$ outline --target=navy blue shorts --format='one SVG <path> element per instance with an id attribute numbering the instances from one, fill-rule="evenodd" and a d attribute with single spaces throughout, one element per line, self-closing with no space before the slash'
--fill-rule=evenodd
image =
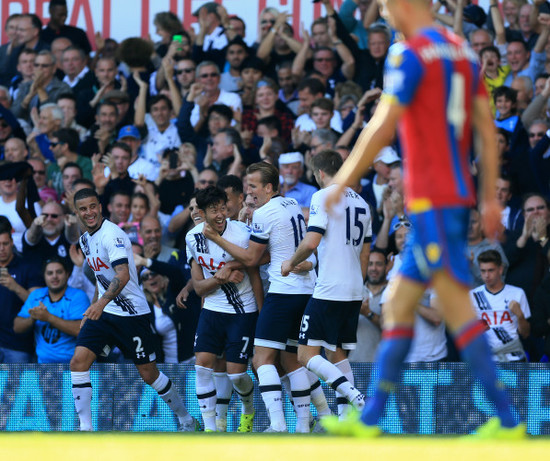
<path id="1" fill-rule="evenodd" d="M 299 340 L 299 344 L 311 346 L 320 346 L 335 352 L 337 347 L 348 350 L 355 349 L 357 341 L 357 332 L 358 320 L 362 301 L 336 301 L 316 299 L 312 297 L 307 305 L 302 319 Z"/>
<path id="2" fill-rule="evenodd" d="M 254 333 L 258 316 L 257 312 L 250 313 L 234 314 L 224 313 L 212 311 L 208 309 L 202 309 L 199 318 L 195 339 L 195 345 L 194 349 L 195 353 L 200 352 L 208 352 L 220 357 L 225 351 L 225 358 L 227 362 L 243 364 L 247 364 L 249 359 L 252 355 Z"/>
<path id="3" fill-rule="evenodd" d="M 434 272 L 440 270 L 444 270 L 462 284 L 470 286 L 471 276 L 466 252 L 470 210 L 465 207 L 444 207 L 440 208 L 431 208 L 425 211 L 410 214 L 410 220 L 412 224 L 412 228 L 403 251 L 403 263 L 398 272 L 405 277 L 424 284 L 429 283 Z"/>
<path id="4" fill-rule="evenodd" d="M 119 348 L 126 358 L 131 360 L 136 364 L 146 364 L 156 360 L 155 347 L 155 340 L 150 320 L 148 315 L 132 316 L 119 316 L 103 312 L 98 320 L 86 320 L 77 337 L 77 346 L 85 347 L 93 352 L 98 356 L 107 356 L 115 345 Z"/>
<path id="5" fill-rule="evenodd" d="M 254 345 L 293 352 L 298 344 L 298 338 L 302 317 L 311 295 L 307 294 L 284 294 L 268 293 L 264 300 L 263 306 L 258 319 L 255 336 Z"/>

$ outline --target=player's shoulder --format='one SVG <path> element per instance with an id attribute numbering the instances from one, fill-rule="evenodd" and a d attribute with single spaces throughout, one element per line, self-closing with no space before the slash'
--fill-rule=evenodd
<path id="1" fill-rule="evenodd" d="M 518 298 L 525 294 L 524 290 L 520 287 L 512 285 L 506 284 L 505 285 L 503 289 L 503 292 L 507 292 L 505 293 L 510 296 L 518 297 Z"/>
<path id="2" fill-rule="evenodd" d="M 470 290 L 470 294 L 472 295 L 476 294 L 480 292 L 485 292 L 485 285 L 480 285 Z"/>
<path id="3" fill-rule="evenodd" d="M 196 234 L 202 233 L 202 231 L 204 227 L 204 222 L 198 224 L 187 232 L 186 237 L 186 241 L 189 241 L 194 239 Z"/>
<path id="4" fill-rule="evenodd" d="M 233 232 L 244 234 L 249 234 L 251 233 L 251 229 L 248 225 L 243 222 L 236 220 L 228 220 L 227 223 L 228 228 Z"/>

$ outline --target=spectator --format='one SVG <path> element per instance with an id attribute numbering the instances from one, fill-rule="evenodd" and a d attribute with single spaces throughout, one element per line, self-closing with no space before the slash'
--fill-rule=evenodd
<path id="1" fill-rule="evenodd" d="M 521 209 L 511 206 L 512 192 L 512 184 L 510 178 L 505 175 L 500 175 L 496 182 L 497 190 L 497 199 L 502 209 L 502 223 L 505 229 L 515 230 L 521 217 Z"/>
<path id="2" fill-rule="evenodd" d="M 94 74 L 87 66 L 87 57 L 83 50 L 76 47 L 69 47 L 63 51 L 62 58 L 62 68 L 65 75 L 63 80 L 72 90 L 76 94 L 83 90 L 92 88 L 98 84 Z"/>
<path id="3" fill-rule="evenodd" d="M 520 338 L 527 338 L 530 333 L 530 325 L 528 320 L 531 316 L 529 305 L 525 293 L 521 288 L 510 285 L 503 282 L 504 269 L 500 253 L 495 250 L 486 250 L 478 256 L 478 263 L 480 268 L 483 284 L 470 292 L 472 301 L 480 319 L 486 324 L 488 329 L 486 333 L 487 339 L 492 351 L 494 359 L 499 362 L 526 362 L 527 360 Z"/>
<path id="4" fill-rule="evenodd" d="M 242 103 L 240 97 L 236 94 L 227 92 L 219 88 L 220 76 L 219 69 L 215 63 L 211 61 L 204 61 L 197 66 L 196 73 L 198 87 L 203 89 L 196 94 L 193 94 L 194 98 L 190 98 L 191 94 L 187 97 L 195 103 L 190 116 L 191 123 L 197 132 L 206 120 L 208 107 L 214 104 L 224 104 L 232 108 L 233 111 L 242 112 Z"/>
<path id="5" fill-rule="evenodd" d="M 155 43 L 155 53 L 162 58 L 167 54 L 170 45 L 173 41 L 173 35 L 187 35 L 182 29 L 182 24 L 177 15 L 168 11 L 160 12 L 155 15 L 153 22 L 156 28 L 156 33 L 161 37 L 160 41 Z M 187 45 L 182 44 L 182 46 L 187 46 L 190 50 L 190 44 L 188 41 Z"/>
<path id="6" fill-rule="evenodd" d="M 533 83 L 537 75 L 544 71 L 544 65 L 546 58 L 546 54 L 544 48 L 548 40 L 550 30 L 548 26 L 544 26 L 540 35 L 532 51 L 528 50 L 527 46 L 523 40 L 515 40 L 508 43 L 507 48 L 507 60 L 511 71 L 503 85 L 510 86 L 514 78 L 518 76 L 526 76 L 530 77 Z"/>
<path id="7" fill-rule="evenodd" d="M 55 202 L 48 202 L 43 206 L 41 215 L 35 218 L 30 226 L 25 232 L 23 236 L 23 256 L 37 263 L 39 267 L 48 260 L 54 257 L 61 258 L 67 271 L 71 274 L 73 266 L 69 253 L 70 246 L 77 243 L 80 235 L 80 229 L 75 216 L 70 214 L 66 215 L 62 206 Z"/>
<path id="8" fill-rule="evenodd" d="M 47 161 L 55 161 L 55 157 L 50 144 L 53 133 L 61 128 L 63 124 L 63 112 L 55 103 L 48 103 L 41 106 L 37 126 L 36 128 L 27 139 L 27 142 L 33 156 L 41 156 Z"/>
<path id="9" fill-rule="evenodd" d="M 63 81 L 65 74 L 63 70 L 63 54 L 65 50 L 73 46 L 72 42 L 68 38 L 64 37 L 58 37 L 52 41 L 51 46 L 51 51 L 55 58 L 56 66 L 56 70 L 55 75 L 59 80 Z"/>
<path id="10" fill-rule="evenodd" d="M 106 172 L 101 163 L 97 163 L 94 167 L 94 180 L 97 192 L 101 195 L 102 203 L 109 203 L 113 194 L 117 192 L 124 191 L 129 197 L 133 194 L 135 186 L 134 182 L 130 176 L 128 170 L 131 158 L 131 149 L 127 144 L 120 142 L 116 142 L 112 147 L 110 153 L 110 161 L 111 167 Z"/>
<path id="11" fill-rule="evenodd" d="M 164 153 L 159 176 L 156 182 L 158 186 L 161 205 L 160 211 L 165 214 L 171 215 L 178 205 L 185 206 L 187 205 L 195 188 L 195 181 L 194 174 L 198 177 L 198 172 L 196 169 L 194 161 L 197 155 L 193 155 L 194 146 L 182 145 L 179 150 L 169 149 Z M 176 163 L 170 163 L 175 161 Z"/>
<path id="12" fill-rule="evenodd" d="M 550 246 L 548 227 L 549 212 L 546 198 L 538 194 L 529 194 L 524 199 L 522 207 L 524 222 L 523 228 L 519 230 L 505 231 L 505 240 L 503 248 L 509 264 L 505 283 L 522 288 L 530 302 L 548 267 L 548 253 Z"/>
<path id="13" fill-rule="evenodd" d="M 147 137 L 143 140 L 142 147 L 142 152 L 141 156 L 153 166 L 152 180 L 157 179 L 160 169 L 162 152 L 170 148 L 179 148 L 181 141 L 176 126 L 171 122 L 173 106 L 171 100 L 167 97 L 163 95 L 154 96 L 149 102 L 150 113 L 145 114 L 145 96 L 141 93 L 146 90 L 146 86 L 141 86 L 136 111 L 135 124 L 138 129 L 146 125 Z"/>
<path id="14" fill-rule="evenodd" d="M 249 130 L 256 134 L 258 120 L 268 117 L 273 116 L 277 117 L 281 124 L 281 131 L 279 134 L 287 144 L 291 142 L 291 134 L 294 123 L 293 116 L 287 111 L 281 111 L 275 107 L 278 99 L 278 89 L 275 83 L 270 79 L 266 79 L 258 82 L 255 94 L 255 108 L 245 109 L 242 116 L 242 126 L 243 130 Z"/>
<path id="15" fill-rule="evenodd" d="M 367 269 L 367 280 L 365 284 L 363 300 L 358 323 L 357 336 L 357 346 L 355 350 L 350 351 L 349 358 L 350 362 L 374 362 L 376 349 L 381 338 L 381 306 L 380 301 L 383 293 L 387 285 L 387 261 L 384 252 L 374 247 L 370 252 Z"/>
<path id="16" fill-rule="evenodd" d="M 110 196 L 108 205 L 109 219 L 114 223 L 118 225 L 122 223 L 126 223 L 129 222 L 130 215 L 130 211 L 131 197 L 127 192 L 120 190 L 116 191 Z M 137 241 L 137 239 L 133 241 Z"/>
<path id="17" fill-rule="evenodd" d="M 86 139 L 82 142 L 80 152 L 82 156 L 90 157 L 97 153 L 105 154 L 111 144 L 115 142 L 117 133 L 116 129 L 118 114 L 117 105 L 112 102 L 104 101 L 98 105 L 96 112 L 96 124 L 90 130 L 89 134 Z"/>
<path id="18" fill-rule="evenodd" d="M 34 63 L 37 53 L 35 50 L 26 48 L 21 51 L 19 55 L 17 65 L 17 74 L 9 83 L 9 91 L 13 102 L 16 99 L 21 84 L 29 82 L 32 82 L 34 75 Z"/>
<path id="19" fill-rule="evenodd" d="M 483 284 L 482 273 L 481 275 L 478 259 L 481 254 L 489 250 L 494 250 L 498 252 L 501 258 L 502 274 L 505 275 L 508 266 L 508 262 L 501 246 L 498 242 L 487 239 L 483 233 L 481 218 L 479 211 L 473 208 L 470 212 L 470 219 L 468 231 L 468 244 L 467 251 L 470 262 L 470 272 L 472 275 L 472 289 Z"/>
<path id="20" fill-rule="evenodd" d="M 7 37 L 8 41 L 0 46 L 0 85 L 8 86 L 12 78 L 14 78 L 13 69 L 10 72 L 10 63 L 13 62 L 12 53 L 17 49 L 19 44 L 17 41 L 17 28 L 20 16 L 18 13 L 9 15 L 4 25 L 4 30 Z"/>
<path id="21" fill-rule="evenodd" d="M 176 307 L 176 297 L 184 287 L 187 281 L 182 272 L 176 267 L 170 264 L 159 261 L 155 261 L 141 272 L 141 279 L 146 297 L 151 310 L 152 324 L 157 334 L 160 338 L 161 345 L 157 360 L 162 363 L 177 363 L 193 361 L 194 355 L 193 345 L 195 338 L 195 333 L 201 308 L 201 299 L 192 291 L 187 297 L 184 308 Z M 134 255 L 137 264 L 146 265 L 148 259 Z"/>
<path id="22" fill-rule="evenodd" d="M 62 128 L 53 132 L 51 136 L 50 147 L 54 155 L 56 161 L 48 163 L 47 174 L 48 179 L 60 196 L 64 191 L 62 180 L 62 171 L 67 163 L 76 163 L 80 168 L 81 172 L 81 176 L 92 180 L 92 163 L 90 158 L 82 156 L 77 153 L 79 142 L 78 133 L 74 130 L 66 128 Z"/>
<path id="23" fill-rule="evenodd" d="M 248 57 L 249 53 L 248 47 L 244 41 L 239 35 L 229 42 L 226 51 L 226 60 L 229 65 L 229 69 L 221 74 L 220 83 L 219 88 L 229 92 L 237 92 L 241 87 L 241 75 L 240 68 L 245 58 Z"/>
<path id="24" fill-rule="evenodd" d="M 302 80 L 298 87 L 299 107 L 299 113 L 301 114 L 297 119 L 295 123 L 296 128 L 302 131 L 312 131 L 315 129 L 315 125 L 309 114 L 310 112 L 311 106 L 315 100 L 324 96 L 324 86 L 318 79 L 312 78 L 308 78 L 303 80 Z M 331 128 L 338 132 L 342 132 L 342 122 L 340 118 L 340 114 L 336 112 L 331 119 Z"/>
<path id="25" fill-rule="evenodd" d="M 27 363 L 32 361 L 32 356 L 34 351 L 32 334 L 28 333 L 18 334 L 13 331 L 13 321 L 31 292 L 43 284 L 40 274 L 33 262 L 27 262 L 21 257 L 14 253 L 14 242 L 12 238 L 12 230 L 9 220 L 3 216 L 0 216 L 0 296 L 2 300 L 2 309 L 0 309 L 0 363 Z"/>
<path id="26" fill-rule="evenodd" d="M 258 58 L 254 56 L 250 56 L 244 60 L 241 66 L 241 89 L 239 93 L 242 103 L 243 108 L 253 108 L 255 101 L 255 94 L 257 86 L 264 76 L 264 71 L 265 67 L 262 61 Z"/>
<path id="27" fill-rule="evenodd" d="M 41 201 L 45 203 L 52 200 L 57 202 L 58 198 L 57 193 L 52 187 L 47 186 L 46 179 L 46 168 L 45 163 L 42 159 L 36 158 L 32 158 L 27 161 L 33 167 L 33 179 L 37 188 Z"/>
<path id="28" fill-rule="evenodd" d="M 279 191 L 282 196 L 287 197 L 294 198 L 302 208 L 309 208 L 311 197 L 318 189 L 310 185 L 300 181 L 304 173 L 304 158 L 302 154 L 298 152 L 285 153 L 280 155 L 278 161 L 280 174 L 283 179 Z"/>
<path id="29" fill-rule="evenodd" d="M 97 61 L 94 71 L 98 86 L 86 89 L 76 94 L 77 101 L 76 122 L 88 128 L 94 123 L 94 115 L 97 107 L 101 100 L 112 91 L 120 89 L 120 82 L 116 79 L 117 71 L 117 64 L 115 59 L 110 57 L 100 57 Z M 122 100 L 128 96 L 124 93 L 118 97 Z"/>
<path id="30" fill-rule="evenodd" d="M 68 286 L 70 272 L 62 259 L 50 259 L 45 263 L 43 275 L 47 287 L 37 289 L 30 294 L 22 308 L 15 318 L 13 328 L 16 333 L 24 333 L 32 329 L 34 334 L 36 355 L 39 363 L 69 363 L 76 346 L 76 337 L 79 333 L 82 316 L 89 306 L 89 299 L 84 291 Z"/>
<path id="31" fill-rule="evenodd" d="M 74 45 L 83 50 L 86 55 L 90 53 L 91 47 L 85 31 L 79 28 L 65 24 L 68 14 L 66 0 L 50 0 L 48 8 L 50 20 L 46 27 L 41 30 L 40 37 L 45 43 L 51 44 L 56 37 L 67 37 Z"/>
<path id="32" fill-rule="evenodd" d="M 278 95 L 280 100 L 294 115 L 298 116 L 299 100 L 296 82 L 292 75 L 292 63 L 288 61 L 283 61 L 276 69 L 277 77 L 277 81 L 280 88 Z"/>
<path id="33" fill-rule="evenodd" d="M 6 141 L 4 148 L 4 159 L 9 162 L 19 162 L 26 161 L 28 156 L 28 150 L 26 145 L 24 141 L 18 138 L 11 138 Z"/>
<path id="34" fill-rule="evenodd" d="M 51 52 L 45 50 L 39 52 L 35 58 L 34 63 L 34 76 L 32 81 L 27 82 L 20 84 L 18 95 L 12 106 L 12 111 L 15 116 L 30 121 L 30 113 L 31 109 L 49 103 L 54 103 L 59 95 L 63 93 L 70 92 L 69 86 L 55 77 L 55 58 Z"/>
<path id="35" fill-rule="evenodd" d="M 228 44 L 228 40 L 221 22 L 220 16 L 218 10 L 218 4 L 214 2 L 207 2 L 199 7 L 192 15 L 198 17 L 199 27 L 199 31 L 195 39 L 192 52 L 193 60 L 198 63 L 205 61 L 213 61 L 220 69 L 224 67 L 225 57 L 225 49 Z"/>
<path id="36" fill-rule="evenodd" d="M 241 174 L 242 158 L 240 152 L 242 145 L 242 141 L 238 132 L 233 128 L 225 128 L 217 133 L 214 137 L 212 147 L 205 157 L 204 164 L 205 167 L 213 167 L 219 175 L 230 174 Z"/>
<path id="37" fill-rule="evenodd" d="M 85 139 L 87 133 L 87 129 L 77 123 L 75 119 L 77 114 L 76 98 L 74 94 L 70 93 L 60 94 L 56 101 L 56 105 L 62 110 L 64 116 L 62 128 L 67 128 L 75 130 L 77 132 L 79 140 L 80 141 Z"/>
<path id="38" fill-rule="evenodd" d="M 192 59 L 188 58 L 184 58 L 184 59 L 177 61 L 175 65 L 175 69 L 176 81 L 179 86 L 180 90 L 181 98 L 184 100 L 188 95 L 192 85 L 195 81 L 196 69 L 196 63 Z"/>

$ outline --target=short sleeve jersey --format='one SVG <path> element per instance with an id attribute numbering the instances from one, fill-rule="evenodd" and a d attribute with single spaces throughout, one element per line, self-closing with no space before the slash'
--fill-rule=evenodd
<path id="1" fill-rule="evenodd" d="M 425 28 L 407 42 L 397 43 L 390 48 L 385 68 L 383 100 L 406 107 L 399 128 L 400 139 L 403 147 L 405 196 L 409 205 L 420 199 L 435 206 L 469 206 L 475 203 L 474 189 L 469 167 L 472 144 L 472 112 L 474 100 L 477 96 L 487 97 L 486 89 L 481 78 L 478 57 L 465 40 L 439 27 Z"/>
<path id="2" fill-rule="evenodd" d="M 240 283 L 227 283 L 219 286 L 219 288 L 204 298 L 204 309 L 230 314 L 255 312 L 257 308 L 251 284 L 247 272 Z M 187 233 L 186 240 L 187 261 L 190 265 L 192 259 L 201 266 L 205 280 L 209 279 L 228 262 L 234 260 L 230 254 L 202 234 L 204 223 L 201 223 Z M 250 230 L 244 223 L 228 220 L 222 238 L 243 248 L 248 248 Z"/>
<path id="3" fill-rule="evenodd" d="M 307 232 L 317 232 L 323 235 L 318 248 L 319 272 L 313 295 L 317 299 L 344 301 L 363 300 L 363 283 L 360 259 L 360 254 L 364 244 L 369 244 L 372 239 L 371 219 L 368 205 L 363 198 L 349 188 L 346 189 L 343 199 L 338 205 L 332 216 L 328 215 L 325 206 L 326 196 L 334 186 L 330 186 L 315 193 L 312 198 Z"/>
<path id="4" fill-rule="evenodd" d="M 281 266 L 282 262 L 291 258 L 305 234 L 306 229 L 305 220 L 300 207 L 295 199 L 275 196 L 267 203 L 255 211 L 253 215 L 251 240 L 257 243 L 266 244 L 271 257 L 268 271 L 270 286 L 268 292 L 280 294 L 312 294 L 315 282 L 314 271 L 303 274 L 289 274 L 287 278 L 281 276 Z"/>
<path id="5" fill-rule="evenodd" d="M 145 296 L 139 286 L 137 272 L 130 241 L 126 233 L 115 224 L 105 218 L 99 229 L 90 235 L 87 231 L 80 237 L 80 245 L 87 262 L 94 273 L 97 281 L 98 297 L 102 296 L 108 288 L 116 274 L 114 267 L 120 264 L 128 264 L 130 277 L 128 282 L 117 297 L 109 302 L 103 312 L 121 316 L 133 316 L 149 314 L 150 312 Z"/>
<path id="6" fill-rule="evenodd" d="M 480 286 L 470 291 L 471 298 L 479 318 L 485 322 L 489 327 L 491 331 L 487 332 L 487 336 L 490 346 L 493 351 L 497 351 L 504 346 L 514 340 L 519 339 L 517 318 L 511 311 L 508 304 L 512 301 L 518 302 L 523 313 L 526 319 L 530 318 L 531 314 L 527 299 L 524 291 L 518 287 L 506 284 L 503 289 L 496 293 L 492 293 L 486 289 L 485 285 Z"/>
<path id="7" fill-rule="evenodd" d="M 56 302 L 52 302 L 48 292 L 48 288 L 41 288 L 33 291 L 30 294 L 18 315 L 24 318 L 30 317 L 29 309 L 38 306 L 41 301 L 44 304 L 50 313 L 64 320 L 82 320 L 82 316 L 90 304 L 86 292 L 68 286 L 62 298 Z M 39 363 L 68 363 L 72 357 L 76 346 L 76 337 L 67 334 L 54 327 L 47 322 L 37 320 L 34 325 L 34 334 L 36 346 L 36 353 Z"/>

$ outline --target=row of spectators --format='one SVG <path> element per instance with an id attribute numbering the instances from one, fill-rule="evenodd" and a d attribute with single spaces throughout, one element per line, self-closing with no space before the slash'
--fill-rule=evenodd
<path id="1" fill-rule="evenodd" d="M 248 221 L 255 205 L 246 199 L 245 166 L 258 161 L 268 161 L 280 167 L 280 194 L 297 199 L 307 219 L 310 197 L 318 188 L 309 166 L 312 158 L 324 149 L 336 149 L 345 160 L 383 92 L 383 69 L 390 45 L 399 38 L 379 15 L 375 0 L 345 0 L 338 12 L 329 0 L 322 0 L 326 14 L 301 32 L 299 41 L 286 13 L 267 7 L 261 14 L 257 43 L 247 46 L 245 22 L 215 2 L 206 2 L 197 10 L 198 32 L 183 29 L 181 19 L 168 11 L 155 15 L 159 43 L 131 36 L 120 43 L 96 34 L 94 53 L 84 31 L 68 25 L 66 0 L 52 0 L 49 4 L 50 19 L 45 28 L 35 14 L 13 14 L 4 25 L 9 41 L 0 47 L 0 212 L 7 220 L 0 222 L 0 269 L 0 295 L 6 301 L 0 313 L 0 361 L 30 361 L 35 353 L 44 361 L 38 346 L 50 347 L 62 333 L 74 338 L 75 329 L 65 327 L 42 310 L 57 297 L 50 294 L 61 281 L 47 272 L 66 272 L 65 284 L 93 296 L 93 279 L 76 244 L 80 230 L 72 211 L 72 197 L 80 188 L 93 187 L 100 193 L 104 214 L 130 234 L 139 263 L 164 277 L 149 297 L 158 332 L 170 331 L 172 347 L 165 355 L 170 362 L 191 359 L 193 338 L 200 301 L 194 296 L 184 256 L 184 235 L 199 219 L 191 200 L 195 189 L 217 184 L 229 194 L 228 216 Z M 538 10 L 544 2 L 530 4 L 508 0 L 501 5 L 492 0 L 488 11 L 463 1 L 436 1 L 433 12 L 443 25 L 467 37 L 482 63 L 482 75 L 492 99 L 502 164 L 497 193 L 504 209 L 502 220 L 506 238 L 500 243 L 489 242 L 479 224 L 479 213 L 473 209 L 469 237 L 474 288 L 486 283 L 477 256 L 493 248 L 501 256 L 504 281 L 524 291 L 528 309 L 511 309 L 509 329 L 523 342 L 522 353 L 507 355 L 507 360 L 541 360 L 550 350 L 544 339 L 550 334 L 549 214 L 550 172 L 548 113 L 550 63 L 547 57 L 550 16 Z M 399 255 L 410 227 L 403 202 L 401 155 L 397 145 L 385 148 L 357 189 L 371 206 L 374 242 L 360 323 L 360 346 L 352 360 L 371 360 L 381 327 L 380 298 L 399 263 Z M 412 361 L 455 359 L 433 300 L 428 297 L 419 309 L 418 352 Z M 35 319 L 35 340 L 13 323 L 25 302 L 24 314 Z M 175 297 L 183 288 L 188 309 L 175 308 Z M 32 289 L 46 285 L 48 297 L 37 298 Z M 77 318 L 86 309 L 84 301 L 80 311 L 70 309 Z M 477 158 L 472 156 L 472 172 L 477 172 Z"/>

